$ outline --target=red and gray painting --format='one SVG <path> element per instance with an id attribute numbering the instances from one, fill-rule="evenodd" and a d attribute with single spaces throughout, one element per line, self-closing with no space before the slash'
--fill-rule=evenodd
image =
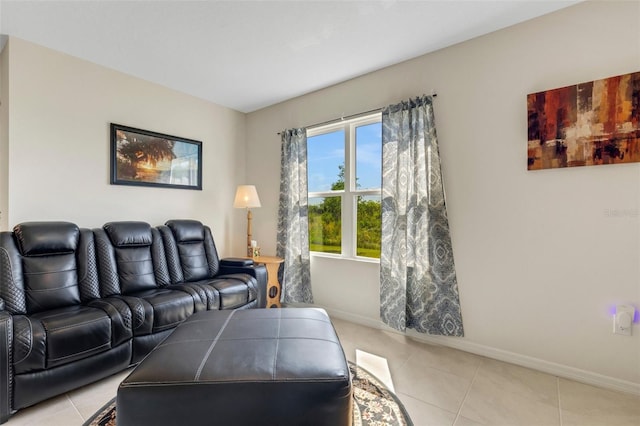
<path id="1" fill-rule="evenodd" d="M 640 72 L 627 74 L 527 95 L 528 119 L 528 170 L 595 165 L 640 162 Z"/>

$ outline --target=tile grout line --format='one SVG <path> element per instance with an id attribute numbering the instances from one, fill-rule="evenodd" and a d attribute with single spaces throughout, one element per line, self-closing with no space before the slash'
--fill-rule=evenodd
<path id="1" fill-rule="evenodd" d="M 556 376 L 557 388 L 558 405 L 559 425 L 563 426 L 562 411 L 561 403 L 560 390 L 560 378 Z"/>
<path id="2" fill-rule="evenodd" d="M 408 363 L 410 359 L 414 356 L 413 350 L 410 347 L 409 353 L 407 357 L 398 368 L 397 371 L 399 371 L 403 369 Z M 391 371 L 390 372 L 391 374 Z"/>
<path id="3" fill-rule="evenodd" d="M 482 360 L 478 365 L 468 388 L 457 412 L 453 424 L 454 426 L 460 417 L 461 413 L 461 412 L 467 399 L 469 394 L 478 374 L 480 368 L 483 362 Z"/>
<path id="4" fill-rule="evenodd" d="M 71 404 L 74 409 L 78 415 L 79 415 L 83 422 L 87 420 L 80 412 L 71 398 L 68 393 L 64 395 L 66 396 L 66 397 Z"/>

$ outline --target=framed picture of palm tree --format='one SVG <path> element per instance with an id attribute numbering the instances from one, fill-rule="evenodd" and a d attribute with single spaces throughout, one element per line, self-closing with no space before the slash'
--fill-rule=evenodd
<path id="1" fill-rule="evenodd" d="M 111 169 L 110 184 L 121 185 L 150 186 L 185 189 L 202 190 L 202 142 L 198 141 L 111 123 L 110 129 L 111 149 Z"/>

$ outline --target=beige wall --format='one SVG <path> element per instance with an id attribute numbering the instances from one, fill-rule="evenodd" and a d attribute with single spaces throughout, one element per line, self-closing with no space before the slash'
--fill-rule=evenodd
<path id="1" fill-rule="evenodd" d="M 247 171 L 258 187 L 264 205 L 254 213 L 255 235 L 266 254 L 275 252 L 279 174 L 279 138 L 275 132 L 381 107 L 434 90 L 438 93 L 435 110 L 466 336 L 462 339 L 439 339 L 446 344 L 596 383 L 640 393 L 640 325 L 636 324 L 632 338 L 612 334 L 611 307 L 618 303 L 631 303 L 640 309 L 640 163 L 528 172 L 526 168 L 527 125 L 526 94 L 640 70 L 640 2 L 588 2 L 343 83 L 248 115 L 247 122 Z M 342 316 L 370 324 L 378 324 L 378 264 L 312 258 L 312 284 L 317 303 Z M 621 216 L 606 214 L 611 211 L 627 212 Z"/>
<path id="2" fill-rule="evenodd" d="M 7 220 L 10 227 L 22 221 L 39 220 L 68 220 L 85 227 L 96 227 L 113 220 L 141 220 L 156 225 L 172 218 L 195 218 L 211 226 L 220 252 L 231 254 L 231 230 L 235 219 L 242 223 L 243 213 L 232 208 L 235 188 L 244 175 L 245 115 L 241 113 L 15 38 L 8 41 L 9 88 L 11 92 L 9 159 L 9 207 Z M 203 191 L 109 185 L 109 126 L 111 122 L 202 141 L 203 145 Z"/>
<path id="3" fill-rule="evenodd" d="M 8 55 L 9 48 L 4 46 L 2 42 L 3 36 L 0 35 L 0 231 L 7 229 L 8 189 L 8 158 L 9 124 L 8 120 L 9 112 L 9 96 L 8 83 L 9 79 L 8 64 Z"/>

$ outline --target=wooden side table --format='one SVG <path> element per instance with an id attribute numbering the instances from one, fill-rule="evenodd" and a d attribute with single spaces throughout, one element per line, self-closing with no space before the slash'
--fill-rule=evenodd
<path id="1" fill-rule="evenodd" d="M 266 266 L 267 272 L 267 301 L 266 308 L 280 308 L 281 306 L 280 298 L 281 294 L 281 284 L 278 279 L 278 273 L 279 265 L 284 262 L 284 259 L 273 256 L 257 256 L 252 258 L 254 263 L 263 264 Z"/>

